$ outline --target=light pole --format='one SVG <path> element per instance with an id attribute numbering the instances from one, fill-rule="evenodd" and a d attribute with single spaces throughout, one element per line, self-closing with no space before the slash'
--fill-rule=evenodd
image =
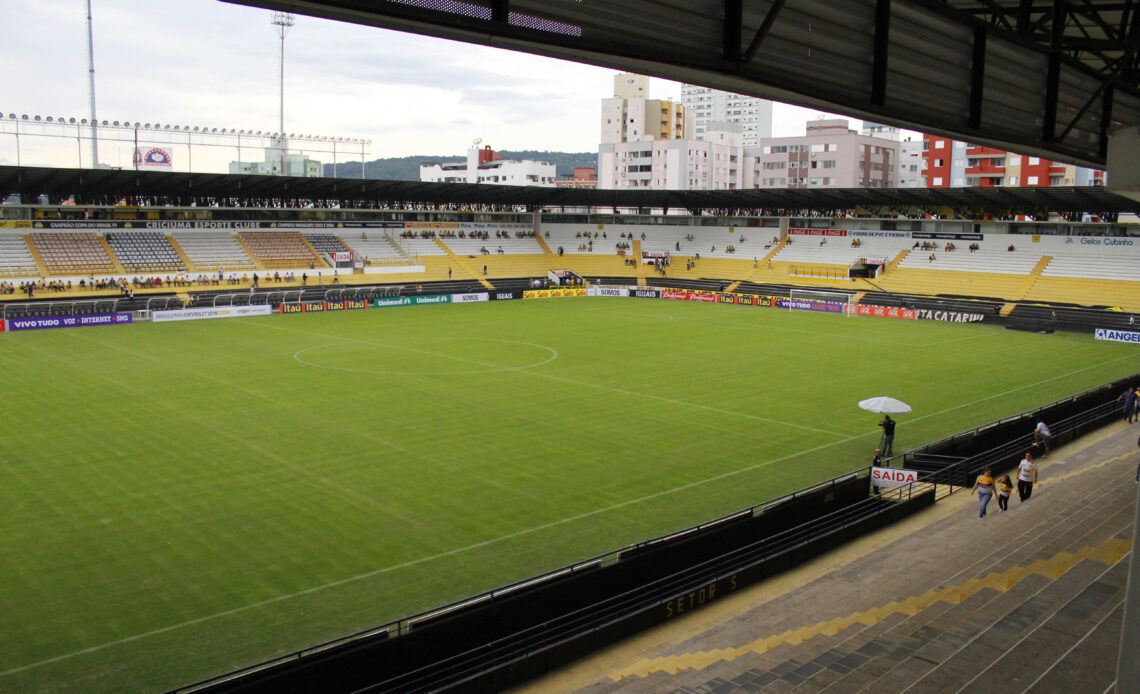
<path id="1" fill-rule="evenodd" d="M 92 168 L 98 168 L 98 146 L 95 93 L 95 74 L 93 58 L 93 38 L 92 5 L 91 0 L 87 0 L 88 57 L 89 61 L 89 94 L 90 98 L 92 147 Z"/>
<path id="2" fill-rule="evenodd" d="M 279 82 L 280 114 L 279 140 L 281 164 L 280 169 L 280 174 L 285 175 L 285 164 L 286 146 L 284 122 L 284 64 L 285 38 L 288 31 L 295 23 L 294 15 L 283 12 L 274 12 L 270 23 L 275 26 L 280 39 L 280 59 Z"/>

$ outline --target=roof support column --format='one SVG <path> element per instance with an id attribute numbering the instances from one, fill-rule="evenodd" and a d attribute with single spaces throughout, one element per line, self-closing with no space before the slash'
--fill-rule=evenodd
<path id="1" fill-rule="evenodd" d="M 1131 125 L 1108 132 L 1107 145 L 1107 158 L 1106 175 L 1107 183 L 1113 192 L 1140 201 L 1140 158 L 1136 158 L 1136 152 L 1140 151 L 1140 125 Z"/>
<path id="2" fill-rule="evenodd" d="M 973 129 L 980 129 L 982 125 L 982 112 L 985 68 L 987 32 L 984 26 L 975 26 L 973 33 L 973 49 L 971 83 L 969 99 L 969 107 L 968 126 Z"/>
<path id="3" fill-rule="evenodd" d="M 1046 142 L 1056 142 L 1057 110 L 1058 106 L 1061 59 L 1060 51 L 1064 35 L 1065 26 L 1068 15 L 1068 0 L 1054 0 L 1052 19 L 1051 47 L 1052 51 L 1048 58 L 1045 101 L 1044 105 L 1042 138 Z"/>
<path id="4" fill-rule="evenodd" d="M 743 30 L 743 0 L 724 0 L 723 43 L 723 60 L 738 63 L 742 60 L 742 51 L 741 46 Z"/>
<path id="5" fill-rule="evenodd" d="M 885 103 L 887 84 L 887 62 L 889 42 L 889 32 L 891 0 L 876 0 L 871 93 L 871 102 L 882 107 Z"/>

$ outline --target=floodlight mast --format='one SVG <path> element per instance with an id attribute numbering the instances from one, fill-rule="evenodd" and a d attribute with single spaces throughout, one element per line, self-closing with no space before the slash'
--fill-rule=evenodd
<path id="1" fill-rule="evenodd" d="M 92 147 L 92 168 L 98 168 L 99 164 L 98 155 L 98 146 L 95 92 L 95 74 L 93 58 L 93 37 L 92 4 L 91 0 L 87 0 L 87 19 L 89 71 L 89 92 L 91 117 Z"/>
<path id="2" fill-rule="evenodd" d="M 295 23 L 295 18 L 293 14 L 282 12 L 274 12 L 271 23 L 275 27 L 280 39 L 280 64 L 279 77 L 280 119 L 279 130 L 280 138 L 279 142 L 281 159 L 279 175 L 285 175 L 286 144 L 284 122 L 284 66 L 285 38 L 288 31 Z"/>

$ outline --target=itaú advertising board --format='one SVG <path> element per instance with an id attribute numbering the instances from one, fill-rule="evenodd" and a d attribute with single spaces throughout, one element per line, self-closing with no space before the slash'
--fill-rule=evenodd
<path id="1" fill-rule="evenodd" d="M 267 304 L 262 305 L 195 308 L 173 310 L 151 311 L 151 322 L 163 322 L 223 318 L 230 318 L 263 315 L 271 315 L 272 307 Z"/>
<path id="2" fill-rule="evenodd" d="M 871 485 L 876 487 L 885 488 L 900 488 L 912 486 L 917 483 L 918 471 L 899 468 L 881 467 L 871 467 Z"/>

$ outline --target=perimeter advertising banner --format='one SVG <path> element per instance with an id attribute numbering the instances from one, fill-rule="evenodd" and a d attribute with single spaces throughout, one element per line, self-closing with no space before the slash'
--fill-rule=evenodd
<path id="1" fill-rule="evenodd" d="M 717 302 L 717 294 L 709 292 L 696 292 L 668 290 L 661 290 L 660 294 L 660 298 L 664 299 L 694 301 L 699 301 L 713 303 Z"/>
<path id="2" fill-rule="evenodd" d="M 491 300 L 507 300 L 522 299 L 523 292 L 519 291 L 497 291 L 488 295 Z"/>
<path id="3" fill-rule="evenodd" d="M 568 287 L 566 288 L 555 288 L 543 290 L 529 290 L 523 292 L 523 299 L 533 299 L 556 298 L 587 296 L 587 287 Z"/>
<path id="4" fill-rule="evenodd" d="M 1096 340 L 1102 340 L 1140 344 L 1140 332 L 1117 330 L 1097 328 L 1094 336 Z"/>
<path id="5" fill-rule="evenodd" d="M 175 321 L 242 317 L 264 315 L 271 315 L 272 307 L 266 303 L 262 305 L 197 308 L 174 310 L 151 311 L 151 322 L 166 322 Z"/>
<path id="6" fill-rule="evenodd" d="M 912 320 L 916 320 L 916 311 L 913 309 L 906 309 L 895 307 L 888 307 L 858 304 L 849 306 L 847 312 L 851 315 L 883 317 Z"/>
<path id="7" fill-rule="evenodd" d="M 451 295 L 426 295 L 424 296 L 410 296 L 386 298 L 378 298 L 373 300 L 374 307 L 381 308 L 411 305 L 440 304 L 451 303 Z"/>
<path id="8" fill-rule="evenodd" d="M 450 294 L 451 299 L 451 303 L 461 303 L 484 302 L 490 300 L 490 294 L 487 292 L 475 292 L 471 293 Z"/>
<path id="9" fill-rule="evenodd" d="M 844 237 L 848 235 L 848 230 L 842 229 L 805 228 L 804 228 L 788 228 L 788 234 L 794 235 L 819 236 Z"/>
<path id="10" fill-rule="evenodd" d="M 846 305 L 838 303 L 795 299 L 779 299 L 776 303 L 776 307 L 794 310 L 800 310 L 817 311 L 835 313 L 844 313 Z"/>
<path id="11" fill-rule="evenodd" d="M 944 321 L 945 322 L 982 322 L 985 318 L 985 314 L 964 312 L 935 310 L 927 309 L 916 309 L 916 315 L 917 319 Z"/>
<path id="12" fill-rule="evenodd" d="M 630 296 L 630 292 L 628 288 L 614 287 L 590 287 L 588 290 L 588 295 L 593 296 L 601 296 L 626 297 Z"/>
<path id="13" fill-rule="evenodd" d="M 88 327 L 102 325 L 112 325 L 131 324 L 133 320 L 133 314 L 126 312 L 118 313 L 57 316 L 17 318 L 7 320 L 7 330 L 11 332 L 29 330 L 75 327 Z"/>
<path id="14" fill-rule="evenodd" d="M 639 298 L 660 298 L 661 292 L 655 289 L 636 289 L 631 292 L 631 296 Z"/>

